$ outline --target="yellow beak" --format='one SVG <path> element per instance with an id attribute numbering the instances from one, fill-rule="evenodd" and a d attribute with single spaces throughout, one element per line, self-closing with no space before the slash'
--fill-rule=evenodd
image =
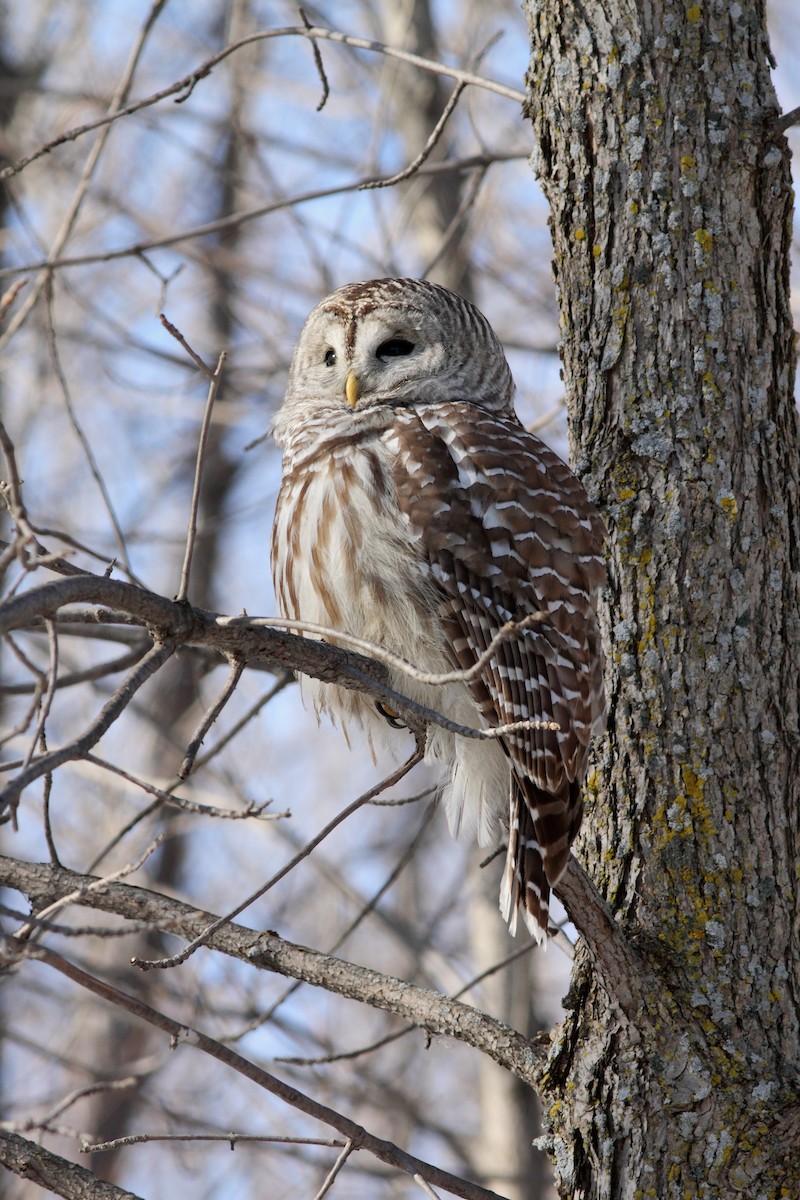
<path id="1" fill-rule="evenodd" d="M 354 408 L 359 398 L 359 383 L 357 377 L 353 371 L 349 371 L 346 379 L 345 392 L 347 401 L 351 408 Z"/>

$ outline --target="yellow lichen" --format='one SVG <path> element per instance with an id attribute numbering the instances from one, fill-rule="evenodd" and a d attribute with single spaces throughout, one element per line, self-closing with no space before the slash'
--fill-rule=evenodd
<path id="1" fill-rule="evenodd" d="M 705 782 L 703 778 L 694 772 L 690 766 L 684 764 L 681 769 L 681 773 L 685 792 L 690 798 L 698 800 L 702 799 L 705 786 Z"/>
<path id="2" fill-rule="evenodd" d="M 699 228 L 694 231 L 695 240 L 704 252 L 708 252 L 713 243 L 713 236 L 710 231 L 704 228 Z"/>

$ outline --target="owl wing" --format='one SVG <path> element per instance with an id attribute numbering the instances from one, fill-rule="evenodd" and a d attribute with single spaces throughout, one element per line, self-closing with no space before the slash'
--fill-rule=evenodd
<path id="1" fill-rule="evenodd" d="M 605 576 L 602 548 L 605 528 L 579 481 L 559 458 L 512 417 L 499 415 L 463 401 L 400 410 L 390 435 L 398 502 L 420 543 L 425 567 L 434 583 L 454 665 L 467 670 L 506 623 L 539 613 L 541 618 L 498 647 L 492 660 L 469 686 L 487 726 L 529 719 L 556 722 L 558 730 L 541 728 L 510 733 L 501 739 L 526 803 L 517 814 L 519 838 L 542 856 L 547 883 L 553 884 L 562 873 L 581 818 L 579 786 L 585 773 L 589 741 L 604 725 L 603 663 L 595 602 Z M 515 836 L 513 796 L 510 835 Z M 539 878 L 542 862 L 529 868 Z"/>

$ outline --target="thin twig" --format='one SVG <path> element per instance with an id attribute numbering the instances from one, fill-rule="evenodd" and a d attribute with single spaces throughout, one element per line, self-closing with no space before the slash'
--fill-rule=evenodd
<path id="1" fill-rule="evenodd" d="M 207 752 L 196 759 L 195 766 L 200 767 L 204 766 L 220 753 L 225 746 L 260 712 L 262 708 L 294 681 L 294 676 L 289 672 L 283 672 L 269 690 L 261 695 L 247 710 L 243 715 Z"/>
<path id="2" fill-rule="evenodd" d="M 542 610 L 527 615 L 519 620 L 510 620 L 503 625 L 471 667 L 438 673 L 422 671 L 400 655 L 395 654 L 379 644 L 322 624 L 280 617 L 266 618 L 254 617 L 249 620 L 254 627 L 280 628 L 304 634 L 310 633 L 349 647 L 403 673 L 416 682 L 436 687 L 454 683 L 468 683 L 481 676 L 484 668 L 493 658 L 499 646 L 535 624 L 549 620 L 550 614 Z"/>
<path id="3" fill-rule="evenodd" d="M 212 1057 L 297 1109 L 337 1130 L 355 1147 L 366 1150 L 383 1162 L 410 1175 L 417 1175 L 465 1200 L 502 1200 L 495 1193 L 412 1156 L 394 1144 L 371 1133 L 355 1122 L 272 1075 L 214 1039 L 191 1027 L 181 1023 L 89 973 L 47 948 L 7 939 L 10 957 L 15 953 L 42 962 L 86 990 L 170 1035 L 173 1046 L 187 1044 Z"/>
<path id="4" fill-rule="evenodd" d="M 536 433 L 548 425 L 564 411 L 566 404 L 565 396 L 562 396 L 558 403 L 531 423 L 527 428 L 529 433 Z"/>
<path id="5" fill-rule="evenodd" d="M 44 776 L 43 797 L 43 817 L 45 838 L 51 863 L 56 866 L 62 866 L 55 842 L 51 820 L 51 806 L 53 774 L 49 773 Z M 41 738 L 42 748 L 46 752 L 46 738 L 43 730 Z"/>
<path id="6" fill-rule="evenodd" d="M 395 771 L 359 797 L 339 813 L 280 870 L 263 885 L 227 914 L 219 918 L 190 943 L 177 955 L 156 960 L 131 959 L 132 963 L 144 970 L 173 967 L 182 963 L 215 932 L 233 919 L 267 892 L 289 873 L 345 820 L 374 797 L 401 780 L 424 757 L 418 746 L 412 755 Z"/>
<path id="7" fill-rule="evenodd" d="M 4 425 L 0 420 L 0 447 L 3 451 L 6 461 L 9 478 L 8 486 L 12 503 L 10 509 L 12 518 L 16 520 L 17 514 L 27 515 L 22 497 L 22 483 L 16 459 L 16 451 L 12 440 Z"/>
<path id="8" fill-rule="evenodd" d="M 315 66 L 319 75 L 322 87 L 322 93 L 321 98 L 316 107 L 316 111 L 319 112 L 324 108 L 330 94 L 330 89 L 324 66 L 318 44 L 316 40 L 312 38 L 311 43 Z M 311 23 L 308 19 L 305 10 L 300 6 L 299 12 L 306 29 L 313 29 Z"/>
<path id="9" fill-rule="evenodd" d="M 201 755 L 196 761 L 196 767 L 204 766 L 213 759 L 236 734 L 276 695 L 286 687 L 288 683 L 293 681 L 293 676 L 285 672 L 276 681 L 274 685 L 253 704 L 243 716 L 205 755 Z M 177 778 L 169 784 L 152 804 L 148 805 L 126 823 L 94 858 L 87 868 L 89 873 L 95 871 L 100 863 L 129 833 L 158 809 L 161 803 L 176 803 L 172 789 L 180 782 Z M 261 814 L 261 805 L 252 810 L 251 815 L 265 819 L 281 818 L 290 816 L 289 810 L 274 814 Z M 143 781 L 130 777 L 137 786 L 142 786 Z M 227 810 L 219 810 L 219 815 L 229 816 Z M 120 768 L 107 764 L 110 769 L 119 772 Z M 88 756 L 90 761 L 95 761 L 95 756 Z M 179 807 L 183 807 L 182 801 L 177 801 Z"/>
<path id="10" fill-rule="evenodd" d="M 68 925 L 31 915 L 7 905 L 0 903 L 0 913 L 22 924 L 28 923 L 61 936 L 74 938 L 95 937 L 105 939 L 127 937 L 136 934 L 152 932 L 152 926 L 146 922 L 128 921 L 124 928 L 88 925 L 80 926 Z M 63 867 L 59 861 L 54 866 Z"/>
<path id="11" fill-rule="evenodd" d="M 51 1110 L 38 1120 L 37 1124 L 48 1125 L 69 1108 L 83 1098 L 100 1093 L 113 1091 L 128 1090 L 136 1085 L 139 1081 L 135 1075 L 116 1080 L 98 1080 L 78 1088 L 71 1092 L 54 1106 Z M 31 1129 L 37 1126 L 31 1125 Z"/>
<path id="12" fill-rule="evenodd" d="M 206 735 L 232 696 L 240 680 L 244 670 L 244 663 L 237 660 L 230 660 L 230 672 L 223 688 L 219 695 L 203 716 L 199 726 L 189 743 L 177 773 L 179 779 L 186 779 L 191 772 L 198 752 Z"/>
<path id="13" fill-rule="evenodd" d="M 177 327 L 168 319 L 164 313 L 160 311 L 159 316 L 160 323 L 181 346 L 207 379 L 212 382 L 216 377 L 216 373 L 191 346 Z"/>
<path id="14" fill-rule="evenodd" d="M 0 810 L 4 806 L 10 809 L 13 821 L 21 792 L 32 782 L 66 762 L 82 757 L 103 735 L 125 709 L 138 689 L 171 657 L 175 648 L 172 642 L 166 641 L 155 645 L 124 681 L 103 707 L 98 715 L 83 733 L 63 746 L 36 759 L 0 792 Z"/>
<path id="15" fill-rule="evenodd" d="M 154 0 L 140 30 L 109 106 L 109 111 L 105 119 L 96 125 L 102 129 L 89 154 L 73 197 L 54 240 L 47 260 L 28 294 L 24 303 L 0 338 L 0 350 L 4 347 L 22 325 L 37 302 L 46 284 L 51 278 L 52 262 L 58 258 L 73 229 L 110 132 L 111 123 L 122 108 L 133 81 L 134 75 L 150 32 L 166 4 L 166 0 Z"/>
<path id="16" fill-rule="evenodd" d="M 352 1141 L 348 1140 L 345 1144 L 325 1179 L 322 1185 L 315 1195 L 314 1200 L 322 1200 L 330 1190 L 337 1176 L 343 1167 L 354 1148 Z"/>
<path id="17" fill-rule="evenodd" d="M 440 1200 L 439 1196 L 429 1184 L 425 1181 L 421 1175 L 415 1174 L 413 1177 L 413 1181 L 420 1187 L 431 1200 Z"/>
<path id="18" fill-rule="evenodd" d="M 46 320 L 45 327 L 48 349 L 55 376 L 57 380 L 69 421 L 80 445 L 92 476 L 98 489 L 113 529 L 121 562 L 125 570 L 130 574 L 125 536 L 118 518 L 107 486 L 99 467 L 93 448 L 79 420 L 73 403 L 70 389 L 62 363 L 56 335 L 52 275 L 48 273 L 43 285 L 46 303 Z"/>
<path id="19" fill-rule="evenodd" d="M 384 179 L 368 182 L 361 185 L 360 190 L 366 190 L 390 187 L 407 179 L 416 174 L 436 146 L 461 96 L 466 88 L 466 84 L 459 82 L 450 96 L 440 117 L 422 150 L 408 166 L 396 174 Z"/>
<path id="20" fill-rule="evenodd" d="M 336 1138 L 329 1139 L 294 1137 L 287 1135 L 265 1135 L 237 1133 L 232 1132 L 225 1134 L 175 1134 L 143 1133 L 124 1136 L 100 1143 L 84 1142 L 81 1146 L 81 1153 L 107 1152 L 128 1146 L 161 1142 L 205 1142 L 229 1144 L 232 1150 L 239 1143 L 258 1143 L 317 1146 L 335 1148 L 340 1148 L 348 1143 Z"/>
<path id="21" fill-rule="evenodd" d="M 119 776 L 165 804 L 187 812 L 219 819 L 236 820 L 255 818 L 269 821 L 287 818 L 291 815 L 289 811 L 266 813 L 265 809 L 273 802 L 269 800 L 261 804 L 248 803 L 243 810 L 224 809 L 177 795 L 169 789 L 162 789 L 129 773 L 119 766 L 90 753 L 82 755 L 83 760 Z M 170 787 L 177 786 L 180 781 L 176 780 Z"/>
<path id="22" fill-rule="evenodd" d="M 522 104 L 526 98 L 524 93 L 501 83 L 427 59 L 403 50 L 393 48 L 378 42 L 352 37 L 335 31 L 313 26 L 305 25 L 256 32 L 229 45 L 208 59 L 188 75 L 157 92 L 124 107 L 115 106 L 112 100 L 111 110 L 107 115 L 68 130 L 43 146 L 0 171 L 0 181 L 14 176 L 38 159 L 60 146 L 173 96 L 185 93 L 194 87 L 198 81 L 210 75 L 215 66 L 233 53 L 255 42 L 275 38 L 298 36 L 306 37 L 313 43 L 317 40 L 329 40 L 351 47 L 383 54 L 409 63 L 423 70 L 489 91 Z"/>
<path id="23" fill-rule="evenodd" d="M 35 914 L 35 920 L 28 920 L 15 935 L 18 942 L 24 942 L 30 939 L 43 920 L 50 917 L 70 904 L 82 901 L 86 896 L 105 887 L 110 883 L 119 881 L 138 870 L 143 864 L 164 842 L 166 835 L 162 832 L 149 844 L 141 856 L 135 861 L 129 863 L 100 879 L 95 880 L 58 899 Z"/>
<path id="24" fill-rule="evenodd" d="M 316 189 L 235 213 L 191 228 L 116 249 L 61 258 L 50 263 L 45 260 L 0 269 L 0 279 L 47 268 L 53 270 L 104 263 L 130 257 L 141 258 L 144 252 L 173 245 L 229 230 L 256 219 L 289 209 L 293 210 L 304 204 L 359 191 L 364 183 L 374 181 L 374 176 L 344 184 Z M 423 164 L 417 175 L 438 175 L 483 170 L 494 163 L 523 160 L 530 155 L 526 152 L 483 153 L 456 160 Z"/>
<path id="25" fill-rule="evenodd" d="M 213 407 L 216 399 L 227 354 L 223 350 L 218 359 L 216 368 L 211 376 L 201 427 L 197 454 L 187 538 L 179 588 L 176 597 L 176 602 L 183 603 L 187 598 L 192 561 L 196 540 L 202 478 Z"/>
<path id="26" fill-rule="evenodd" d="M 26 285 L 28 281 L 23 278 L 15 281 L 0 297 L 0 321 L 3 319 L 6 313 L 12 306 L 18 294 Z"/>
<path id="27" fill-rule="evenodd" d="M 87 682 L 100 680 L 129 668 L 141 660 L 153 643 L 142 642 L 139 646 L 116 658 L 97 664 L 93 667 L 61 675 L 55 682 L 55 689 L 60 690 Z M 35 693 L 40 684 L 34 683 L 0 684 L 0 695 L 26 695 Z"/>
<path id="28" fill-rule="evenodd" d="M 40 740 L 43 736 L 47 718 L 50 712 L 54 693 L 58 670 L 58 640 L 54 623 L 48 619 L 44 622 L 47 630 L 50 655 L 47 685 L 39 711 L 37 723 L 31 743 L 23 761 L 22 770 L 26 770 L 30 765 Z"/>

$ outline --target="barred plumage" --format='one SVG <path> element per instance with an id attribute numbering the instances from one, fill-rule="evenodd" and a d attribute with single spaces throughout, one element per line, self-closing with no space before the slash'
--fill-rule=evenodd
<path id="1" fill-rule="evenodd" d="M 278 608 L 282 616 L 327 625 L 381 644 L 428 672 L 470 667 L 506 622 L 539 612 L 540 618 L 500 646 L 477 680 L 434 688 L 393 672 L 394 688 L 462 724 L 488 727 L 531 718 L 558 723 L 558 729 L 524 730 L 488 742 L 466 739 L 432 726 L 425 754 L 450 768 L 443 796 L 452 830 L 473 829 L 482 844 L 509 833 L 500 908 L 514 931 L 518 907 L 537 940 L 546 937 L 549 891 L 563 871 L 583 814 L 580 793 L 591 738 L 604 724 L 603 664 L 595 602 L 604 580 L 602 523 L 579 481 L 552 451 L 522 427 L 513 409 L 513 380 L 499 343 L 484 316 L 463 298 L 425 281 L 388 279 L 348 285 L 324 300 L 309 316 L 294 354 L 286 398 L 273 427 L 284 452 L 283 475 L 273 531 L 272 558 Z M 316 706 L 369 725 L 380 719 L 371 702 L 358 693 L 311 683 Z"/>

